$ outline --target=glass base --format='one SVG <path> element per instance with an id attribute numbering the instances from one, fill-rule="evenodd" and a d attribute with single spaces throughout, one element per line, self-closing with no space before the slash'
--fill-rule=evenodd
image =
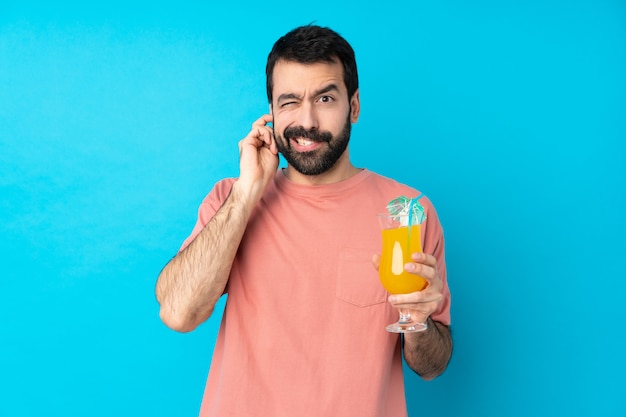
<path id="1" fill-rule="evenodd" d="M 411 321 L 404 322 L 400 321 L 393 324 L 388 325 L 385 329 L 389 332 L 396 333 L 412 333 L 425 331 L 429 327 L 424 323 L 420 323 Z"/>

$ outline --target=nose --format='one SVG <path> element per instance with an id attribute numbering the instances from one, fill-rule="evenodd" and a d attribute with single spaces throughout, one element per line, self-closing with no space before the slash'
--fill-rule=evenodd
<path id="1" fill-rule="evenodd" d="M 307 130 L 317 130 L 319 127 L 319 122 L 317 113 L 314 105 L 308 102 L 304 102 L 301 106 L 299 110 L 298 117 L 298 121 L 301 126 Z"/>

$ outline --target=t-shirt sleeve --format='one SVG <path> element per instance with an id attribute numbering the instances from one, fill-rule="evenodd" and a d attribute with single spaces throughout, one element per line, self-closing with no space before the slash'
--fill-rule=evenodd
<path id="1" fill-rule="evenodd" d="M 196 223 L 190 235 L 185 240 L 179 250 L 179 252 L 183 251 L 199 234 L 209 222 L 221 207 L 228 196 L 235 180 L 234 178 L 227 178 L 218 182 L 204 199 L 201 204 L 198 210 L 198 215 Z"/>

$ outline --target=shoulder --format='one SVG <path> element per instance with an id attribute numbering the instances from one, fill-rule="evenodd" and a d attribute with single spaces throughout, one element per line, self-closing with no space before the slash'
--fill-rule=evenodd
<path id="1" fill-rule="evenodd" d="M 419 189 L 413 186 L 405 184 L 394 179 L 371 171 L 369 171 L 368 186 L 372 187 L 372 191 L 376 191 L 385 202 L 385 204 L 394 199 L 400 196 L 405 196 L 409 198 L 414 198 L 419 197 L 419 203 L 424 207 L 427 217 L 432 219 L 430 223 L 435 223 L 439 224 L 438 216 L 434 204 L 426 194 Z"/>
<path id="2" fill-rule="evenodd" d="M 396 198 L 402 195 L 410 198 L 414 198 L 420 196 L 420 203 L 432 206 L 432 204 L 428 198 L 418 189 L 413 186 L 402 183 L 392 178 L 370 171 L 369 172 L 369 176 L 367 182 L 372 188 L 379 189 L 387 197 L 391 199 Z"/>
<path id="3" fill-rule="evenodd" d="M 231 190 L 236 178 L 224 178 L 215 183 L 211 190 L 203 199 L 198 210 L 198 216 L 200 221 L 206 224 L 219 209 L 227 198 Z"/>
<path id="4" fill-rule="evenodd" d="M 224 178 L 215 183 L 213 187 L 209 193 L 205 196 L 202 202 L 202 205 L 209 204 L 210 206 L 213 202 L 217 201 L 221 203 L 227 198 L 231 191 L 232 187 L 236 180 L 236 178 Z"/>

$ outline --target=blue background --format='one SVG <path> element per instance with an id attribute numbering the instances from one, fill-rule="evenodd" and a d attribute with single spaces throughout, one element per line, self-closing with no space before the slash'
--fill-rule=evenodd
<path id="1" fill-rule="evenodd" d="M 255 119 L 268 110 L 264 88 L 264 62 L 274 40 L 292 28 L 312 21 L 335 28 L 355 46 L 360 73 L 362 112 L 350 146 L 354 163 L 420 188 L 434 201 L 445 227 L 450 285 L 453 292 L 454 357 L 445 375 L 428 383 L 407 372 L 407 391 L 410 414 L 446 416 L 626 416 L 624 323 L 626 182 L 626 4 L 616 0 L 473 1 L 339 2 L 91 2 L 39 3 L 3 0 L 0 11 L 0 416 L 197 416 L 220 316 L 216 314 L 193 334 L 177 334 L 160 323 L 154 293 L 156 276 L 194 226 L 197 206 L 216 180 L 239 173 L 237 143 Z"/>

